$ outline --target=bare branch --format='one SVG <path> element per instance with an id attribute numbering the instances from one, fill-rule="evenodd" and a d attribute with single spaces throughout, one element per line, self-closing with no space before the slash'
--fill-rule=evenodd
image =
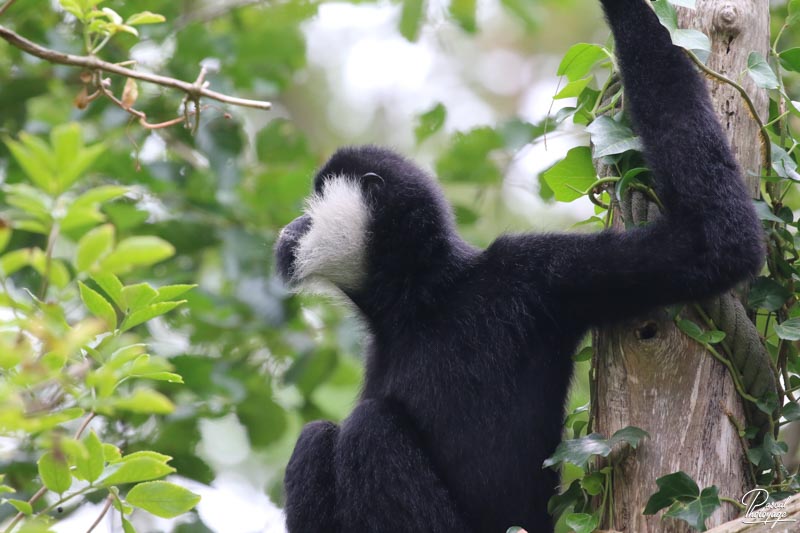
<path id="1" fill-rule="evenodd" d="M 233 97 L 208 89 L 202 84 L 191 83 L 160 75 L 137 71 L 90 56 L 78 56 L 44 48 L 23 37 L 4 26 L 0 25 L 0 37 L 15 47 L 29 54 L 49 62 L 53 63 L 79 67 L 95 71 L 102 71 L 159 85 L 179 90 L 185 93 L 192 99 L 198 99 L 203 97 L 236 106 L 267 110 L 271 108 L 270 102 Z"/>
<path id="2" fill-rule="evenodd" d="M 8 0 L 1 6 L 0 7 L 0 15 L 4 14 L 15 2 L 17 0 Z"/>
<path id="3" fill-rule="evenodd" d="M 175 22 L 174 26 L 177 31 L 193 23 L 206 23 L 221 17 L 235 10 L 240 8 L 258 4 L 265 3 L 265 0 L 234 0 L 227 2 L 222 2 L 216 3 L 203 9 L 193 10 L 189 13 L 181 17 Z"/>

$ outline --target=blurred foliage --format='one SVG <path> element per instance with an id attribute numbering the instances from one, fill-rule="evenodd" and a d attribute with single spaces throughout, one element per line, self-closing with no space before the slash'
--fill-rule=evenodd
<path id="1" fill-rule="evenodd" d="M 226 466 L 202 450 L 204 421 L 234 418 L 246 433 L 251 451 L 264 461 L 270 474 L 262 489 L 280 506 L 282 471 L 302 423 L 319 418 L 342 419 L 349 411 L 361 387 L 360 331 L 355 319 L 316 297 L 289 295 L 273 275 L 271 249 L 278 230 L 300 212 L 314 171 L 329 150 L 311 143 L 308 131 L 284 109 L 277 113 L 231 108 L 203 100 L 198 128 L 147 129 L 122 108 L 135 106 L 153 124 L 195 112 L 180 91 L 36 60 L 5 44 L 0 46 L 0 245 L 0 432 L 14 443 L 0 454 L 0 523 L 40 531 L 89 502 L 106 502 L 126 532 L 149 527 L 141 511 L 170 518 L 191 509 L 200 498 L 178 484 L 158 479 L 174 472 L 201 483 L 211 483 Z M 319 2 L 303 0 L 270 3 L 148 2 L 144 13 L 137 3 L 114 0 L 17 1 L 0 18 L 0 23 L 45 48 L 117 62 L 143 57 L 134 67 L 192 82 L 204 67 L 212 90 L 239 96 L 290 102 L 296 78 L 307 66 L 305 25 L 318 13 Z M 436 168 L 452 190 L 460 225 L 485 242 L 497 229 L 476 229 L 485 211 L 480 198 L 499 197 L 503 174 L 514 152 L 554 128 L 510 117 L 497 127 L 479 126 L 452 135 L 445 131 L 448 109 L 440 102 L 418 116 L 413 132 L 419 147 L 437 146 Z M 428 3 L 411 1 L 398 10 L 398 32 L 413 41 L 431 21 Z M 448 14 L 465 37 L 479 34 L 476 1 L 454 1 Z M 524 15 L 524 26 L 534 28 L 538 15 L 522 3 L 504 2 L 510 16 Z M 181 531 L 207 531 L 195 510 L 193 518 L 177 527 Z M 100 84 L 120 102 L 94 92 Z"/>

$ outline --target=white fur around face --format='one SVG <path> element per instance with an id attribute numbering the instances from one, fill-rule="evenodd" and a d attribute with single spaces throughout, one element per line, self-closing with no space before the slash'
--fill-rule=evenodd
<path id="1" fill-rule="evenodd" d="M 326 181 L 322 193 L 311 196 L 307 202 L 306 213 L 311 219 L 311 227 L 298 243 L 295 259 L 295 271 L 297 279 L 307 287 L 307 283 L 322 279 L 332 283 L 341 289 L 350 290 L 358 289 L 362 286 L 366 273 L 365 260 L 366 254 L 367 229 L 369 216 L 368 209 L 359 186 L 355 181 L 344 176 L 334 176 Z"/>

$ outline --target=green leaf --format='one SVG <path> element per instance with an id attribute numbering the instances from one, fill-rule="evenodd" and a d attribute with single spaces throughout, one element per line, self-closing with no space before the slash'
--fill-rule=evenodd
<path id="1" fill-rule="evenodd" d="M 76 462 L 76 471 L 85 481 L 93 482 L 99 478 L 103 472 L 104 468 L 104 458 L 103 445 L 93 430 L 89 433 L 83 440 L 83 443 L 86 448 L 87 454 L 85 458 L 79 458 Z"/>
<path id="2" fill-rule="evenodd" d="M 111 404 L 115 409 L 144 414 L 168 414 L 174 411 L 175 407 L 173 403 L 164 395 L 156 391 L 148 389 L 137 389 L 131 396 L 127 397 L 112 399 Z"/>
<path id="3" fill-rule="evenodd" d="M 6 194 L 6 200 L 9 205 L 16 207 L 35 219 L 44 223 L 49 227 L 50 223 L 52 222 L 53 200 L 39 189 L 31 186 L 25 183 L 17 183 L 19 184 L 6 185 L 2 187 Z"/>
<path id="4" fill-rule="evenodd" d="M 32 515 L 33 511 L 31 504 L 26 501 L 15 499 L 6 499 L 5 501 L 14 507 L 18 512 L 22 513 L 27 516 Z"/>
<path id="5" fill-rule="evenodd" d="M 781 307 L 791 295 L 787 289 L 772 279 L 764 277 L 759 277 L 751 286 L 748 298 L 748 306 L 755 308 L 762 308 L 771 311 L 775 311 Z"/>
<path id="6" fill-rule="evenodd" d="M 759 200 L 753 200 L 753 204 L 755 208 L 757 214 L 762 221 L 766 221 L 777 222 L 783 224 L 786 222 L 773 213 L 770 207 L 766 202 Z"/>
<path id="7" fill-rule="evenodd" d="M 60 494 L 68 490 L 72 483 L 72 477 L 65 457 L 58 457 L 52 452 L 47 452 L 41 456 L 37 463 L 39 475 L 44 485 L 47 489 Z"/>
<path id="8" fill-rule="evenodd" d="M 121 461 L 113 464 L 106 469 L 107 474 L 101 478 L 100 482 L 101 486 L 106 487 L 128 483 L 132 483 L 151 480 L 160 478 L 174 472 L 175 469 L 161 461 L 150 457 L 138 457 L 128 461 Z"/>
<path id="9" fill-rule="evenodd" d="M 791 341 L 800 341 L 800 318 L 796 317 L 787 320 L 780 324 L 775 326 L 775 331 L 779 338 Z"/>
<path id="10" fill-rule="evenodd" d="M 615 432 L 609 440 L 608 438 L 608 444 L 612 447 L 619 443 L 625 442 L 635 450 L 638 446 L 641 440 L 649 436 L 649 434 L 643 429 L 633 426 L 627 426 Z"/>
<path id="11" fill-rule="evenodd" d="M 562 463 L 570 463 L 585 469 L 588 462 L 591 457 L 595 455 L 606 457 L 610 452 L 612 448 L 604 438 L 598 434 L 594 433 L 581 438 L 562 441 L 552 456 L 543 462 L 543 467 L 552 467 Z"/>
<path id="12" fill-rule="evenodd" d="M 24 133 L 20 133 L 20 141 L 16 141 L 10 138 L 5 138 L 5 144 L 27 176 L 37 187 L 51 194 L 56 192 L 56 179 L 53 174 L 52 169 L 55 157 L 48 146 L 39 139 Z"/>
<path id="13" fill-rule="evenodd" d="M 594 76 L 588 76 L 590 77 L 569 82 L 566 86 L 553 97 L 554 100 L 577 97 L 584 91 L 588 85 L 594 78 Z"/>
<path id="14" fill-rule="evenodd" d="M 417 119 L 417 123 L 415 129 L 415 136 L 418 144 L 422 142 L 441 129 L 445 122 L 447 114 L 446 109 L 442 103 L 437 103 L 432 109 L 420 115 Z"/>
<path id="15" fill-rule="evenodd" d="M 497 130 L 486 127 L 480 127 L 465 133 L 458 132 L 452 139 L 450 148 L 439 158 L 435 167 L 441 180 L 481 184 L 499 184 L 503 176 L 492 158 L 492 153 L 496 150 L 504 148 L 504 139 Z"/>
<path id="16" fill-rule="evenodd" d="M 693 339 L 704 344 L 715 344 L 720 342 L 724 339 L 726 335 L 724 332 L 716 330 L 708 331 L 703 330 L 699 325 L 690 320 L 681 319 L 676 322 L 681 331 Z"/>
<path id="17" fill-rule="evenodd" d="M 451 0 L 449 7 L 450 14 L 460 27 L 469 33 L 475 33 L 477 29 L 476 17 L 477 1 L 475 0 Z"/>
<path id="18" fill-rule="evenodd" d="M 130 314 L 123 320 L 120 330 L 124 332 L 138 325 L 158 316 L 165 314 L 183 304 L 185 300 L 180 301 L 162 302 L 149 305 Z"/>
<path id="19" fill-rule="evenodd" d="M 123 533 L 137 533 L 136 530 L 132 524 L 128 519 L 123 516 L 122 519 Z"/>
<path id="20" fill-rule="evenodd" d="M 160 238 L 153 236 L 137 236 L 122 240 L 113 252 L 106 257 L 101 263 L 101 269 L 115 274 L 129 271 L 136 267 L 149 266 L 172 256 L 175 251 L 174 246 Z"/>
<path id="21" fill-rule="evenodd" d="M 758 87 L 768 89 L 776 89 L 780 87 L 780 83 L 776 75 L 770 66 L 761 54 L 757 52 L 752 52 L 748 58 L 748 73 Z"/>
<path id="22" fill-rule="evenodd" d="M 711 52 L 711 41 L 707 35 L 698 30 L 690 29 L 677 29 L 672 34 L 672 40 L 675 45 L 691 51 L 695 53 L 701 61 L 705 62 L 708 58 Z"/>
<path id="23" fill-rule="evenodd" d="M 125 23 L 128 25 L 138 25 L 153 24 L 165 22 L 165 18 L 163 15 L 150 12 L 151 11 L 144 11 L 133 15 L 128 18 Z"/>
<path id="24" fill-rule="evenodd" d="M 785 418 L 788 421 L 795 421 L 800 420 L 800 405 L 795 402 L 790 402 L 782 408 L 781 416 Z"/>
<path id="25" fill-rule="evenodd" d="M 590 124 L 585 130 L 591 134 L 591 140 L 595 149 L 595 157 L 599 158 L 610 155 L 620 154 L 630 150 L 641 150 L 642 146 L 640 140 L 628 126 L 613 119 L 607 116 L 601 116 Z"/>
<path id="26" fill-rule="evenodd" d="M 581 487 L 591 496 L 596 496 L 602 493 L 605 487 L 606 476 L 600 472 L 594 472 L 583 477 L 580 481 Z"/>
<path id="27" fill-rule="evenodd" d="M 102 443 L 103 454 L 104 460 L 108 463 L 115 463 L 121 460 L 122 456 L 120 451 L 118 447 L 108 443 Z"/>
<path id="28" fill-rule="evenodd" d="M 121 292 L 121 297 L 124 307 L 125 313 L 136 311 L 143 308 L 155 300 L 159 293 L 151 286 L 147 283 L 140 283 L 124 287 Z"/>
<path id="29" fill-rule="evenodd" d="M 557 73 L 560 76 L 566 76 L 571 83 L 585 78 L 596 64 L 602 60 L 606 60 L 609 57 L 603 48 L 595 44 L 579 43 L 572 46 L 564 56 L 559 66 Z"/>
<path id="30" fill-rule="evenodd" d="M 785 69 L 794 72 L 800 72 L 800 47 L 794 47 L 780 52 L 779 56 L 781 64 Z"/>
<path id="31" fill-rule="evenodd" d="M 127 187 L 112 185 L 107 185 L 93 188 L 87 191 L 74 200 L 69 206 L 65 215 L 61 222 L 61 227 L 66 231 L 72 230 L 78 228 L 92 226 L 106 219 L 105 215 L 98 210 L 99 205 L 110 201 L 123 195 L 128 191 Z"/>
<path id="32" fill-rule="evenodd" d="M 566 525 L 572 529 L 576 533 L 592 533 L 599 525 L 599 516 L 582 513 L 569 513 L 565 519 Z"/>
<path id="33" fill-rule="evenodd" d="M 696 9 L 696 0 L 669 0 L 671 4 L 676 5 L 674 6 L 679 6 L 694 10 Z"/>
<path id="34" fill-rule="evenodd" d="M 425 0 L 403 0 L 399 28 L 400 33 L 408 40 L 413 42 L 418 39 L 425 9 Z"/>
<path id="35" fill-rule="evenodd" d="M 86 233 L 77 243 L 75 265 L 79 272 L 89 271 L 97 262 L 111 252 L 114 242 L 114 237 L 115 233 L 114 226 L 107 224 L 98 227 Z"/>
<path id="36" fill-rule="evenodd" d="M 678 29 L 677 13 L 674 7 L 667 0 L 658 0 L 652 3 L 654 9 L 662 25 L 666 27 L 671 34 Z"/>
<path id="37" fill-rule="evenodd" d="M 153 303 L 157 303 L 167 301 L 171 301 L 197 286 L 196 284 L 178 284 L 174 285 L 163 286 L 157 289 L 158 294 Z"/>
<path id="38" fill-rule="evenodd" d="M 162 518 L 173 518 L 190 510 L 200 501 L 200 496 L 183 487 L 164 481 L 155 481 L 146 483 L 141 483 L 133 487 L 126 496 L 126 501 L 132 505 Z"/>
<path id="39" fill-rule="evenodd" d="M 591 185 L 596 182 L 597 176 L 592 160 L 591 150 L 587 147 L 578 147 L 569 151 L 565 158 L 543 173 L 544 180 L 553 191 L 556 200 L 563 202 L 571 202 L 583 196 Z"/>
<path id="40" fill-rule="evenodd" d="M 115 275 L 108 273 L 99 273 L 92 276 L 92 278 L 98 285 L 112 300 L 118 307 L 123 308 L 124 306 L 121 295 L 123 286 L 119 279 Z"/>
<path id="41" fill-rule="evenodd" d="M 700 490 L 694 480 L 682 471 L 680 471 L 658 478 L 656 481 L 659 490 L 650 497 L 643 512 L 646 515 L 651 515 L 656 513 L 661 509 L 669 507 L 676 501 L 689 502 L 699 498 L 700 494 Z"/>
<path id="42" fill-rule="evenodd" d="M 788 16 L 786 22 L 787 25 L 792 26 L 800 22 L 800 0 L 791 0 L 788 4 Z"/>
<path id="43" fill-rule="evenodd" d="M 116 328 L 117 324 L 117 316 L 111 304 L 97 292 L 79 281 L 79 287 L 81 299 L 92 314 L 103 320 L 108 326 L 112 330 Z"/>
<path id="44" fill-rule="evenodd" d="M 721 506 L 717 486 L 711 486 L 703 490 L 698 498 L 688 503 L 682 502 L 675 502 L 665 514 L 667 516 L 685 521 L 699 531 L 706 531 L 705 521 Z"/>
<path id="45" fill-rule="evenodd" d="M 6 223 L 3 219 L 0 219 L 0 252 L 2 252 L 7 246 L 12 234 L 12 230 Z"/>

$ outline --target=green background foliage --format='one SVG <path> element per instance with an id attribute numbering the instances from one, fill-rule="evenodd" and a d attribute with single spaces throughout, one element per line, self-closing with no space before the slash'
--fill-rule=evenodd
<path id="1" fill-rule="evenodd" d="M 203 488 L 233 478 L 242 489 L 239 498 L 282 505 L 282 472 L 303 423 L 320 418 L 342 420 L 356 400 L 362 378 L 359 324 L 349 313 L 318 297 L 290 295 L 274 276 L 271 248 L 280 228 L 300 213 L 315 168 L 340 144 L 371 142 L 396 145 L 435 171 L 455 209 L 461 232 L 476 245 L 487 244 L 501 231 L 568 227 L 575 213 L 552 209 L 553 201 L 587 205 L 597 179 L 586 139 L 546 172 L 513 170 L 520 153 L 588 127 L 597 157 L 610 158 L 629 170 L 600 194 L 600 203 L 627 187 L 646 186 L 646 176 L 633 153 L 639 144 L 622 116 L 604 117 L 600 97 L 606 90 L 612 52 L 596 5 L 588 12 L 585 1 L 501 1 L 484 8 L 469 0 L 455 0 L 443 11 L 421 0 L 381 6 L 366 2 L 336 7 L 315 1 L 245 2 L 61 0 L 61 10 L 44 0 L 14 2 L 0 23 L 42 46 L 78 55 L 91 51 L 111 63 L 139 59 L 140 67 L 192 83 L 205 65 L 210 87 L 223 93 L 273 102 L 272 112 L 238 108 L 203 99 L 200 116 L 190 115 L 190 126 L 148 130 L 105 96 L 91 101 L 92 84 L 102 80 L 76 69 L 33 59 L 5 43 L 0 44 L 0 397 L 0 435 L 10 438 L 0 452 L 0 522 L 8 526 L 15 515 L 29 531 L 45 531 L 95 505 L 89 524 L 107 505 L 114 527 L 133 530 L 209 531 L 196 507 Z M 453 79 L 436 79 L 443 89 L 404 107 L 387 97 L 347 103 L 345 41 L 321 41 L 319 22 L 343 6 L 404 45 L 436 49 L 438 62 L 456 72 L 466 103 L 443 102 Z M 612 469 L 592 470 L 587 460 L 625 442 L 634 448 L 647 433 L 631 427 L 609 438 L 587 433 L 589 414 L 587 377 L 591 346 L 577 353 L 578 370 L 565 433 L 572 439 L 551 461 L 563 468 L 565 492 L 550 503 L 564 530 L 593 531 L 600 516 L 575 502 L 608 493 Z M 512 51 L 543 79 L 562 79 L 540 91 L 555 107 L 546 119 L 524 110 L 528 85 L 500 91 L 480 81 L 475 56 L 492 65 L 497 51 Z M 110 76 L 109 90 L 155 123 L 182 117 L 184 93 Z M 800 61 L 790 45 L 779 53 L 785 76 L 777 78 L 774 59 L 752 57 L 749 73 L 760 86 L 793 90 Z M 777 313 L 794 294 L 794 285 L 771 274 L 755 284 L 750 300 L 768 313 Z M 694 486 L 689 499 L 662 502 L 672 515 L 701 523 L 712 491 Z M 796 179 L 794 136 L 788 135 L 775 147 L 776 181 Z M 795 312 L 782 321 L 760 319 L 777 358 L 779 339 L 800 339 Z M 792 244 L 796 228 L 791 211 L 763 203 L 762 215 Z M 774 440 L 752 454 L 757 464 L 787 450 Z M 609 222 L 599 206 L 580 227 L 591 231 Z M 702 56 L 703 38 L 676 29 L 677 37 Z M 520 191 L 537 192 L 540 200 L 508 208 Z M 781 206 L 795 206 L 800 198 L 788 187 Z M 787 7 L 776 8 L 776 33 L 788 15 Z M 668 27 L 673 15 L 665 1 L 658 9 Z M 788 403 L 784 416 L 800 419 L 798 404 Z M 784 44 L 795 41 L 796 26 L 784 30 Z M 790 365 L 792 387 L 799 380 Z"/>

